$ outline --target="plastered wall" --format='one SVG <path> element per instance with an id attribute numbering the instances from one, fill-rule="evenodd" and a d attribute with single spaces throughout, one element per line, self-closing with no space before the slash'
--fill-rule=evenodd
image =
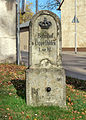
<path id="1" fill-rule="evenodd" d="M 16 61 L 16 4 L 15 0 L 0 0 L 0 62 L 9 62 L 11 63 Z"/>

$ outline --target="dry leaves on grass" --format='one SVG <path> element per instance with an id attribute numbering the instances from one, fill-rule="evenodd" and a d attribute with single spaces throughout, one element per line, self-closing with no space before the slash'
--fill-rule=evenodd
<path id="1" fill-rule="evenodd" d="M 14 118 L 11 116 L 9 116 L 9 120 L 12 120 Z"/>

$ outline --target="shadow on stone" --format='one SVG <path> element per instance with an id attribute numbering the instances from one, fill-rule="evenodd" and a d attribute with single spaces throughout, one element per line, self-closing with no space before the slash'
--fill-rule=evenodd
<path id="1" fill-rule="evenodd" d="M 26 100 L 26 80 L 14 79 L 15 80 L 11 80 L 11 81 L 15 88 L 17 92 L 16 92 L 18 96 L 22 97 L 21 98 Z"/>
<path id="2" fill-rule="evenodd" d="M 86 91 L 86 81 L 85 80 L 81 80 L 69 77 L 66 77 L 66 83 L 74 86 L 75 89 Z"/>

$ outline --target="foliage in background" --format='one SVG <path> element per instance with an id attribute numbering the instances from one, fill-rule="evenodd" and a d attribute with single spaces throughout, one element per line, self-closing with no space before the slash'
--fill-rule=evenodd
<path id="1" fill-rule="evenodd" d="M 21 13 L 21 9 L 20 12 L 20 24 L 21 24 L 28 21 L 32 18 L 33 14 L 32 10 L 31 9 L 32 5 L 33 4 L 28 1 L 26 5 L 26 12 L 23 16 Z"/>

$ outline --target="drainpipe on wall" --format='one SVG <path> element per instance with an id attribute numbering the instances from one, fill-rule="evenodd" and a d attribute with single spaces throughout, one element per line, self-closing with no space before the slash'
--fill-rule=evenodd
<path id="1" fill-rule="evenodd" d="M 75 54 L 77 54 L 77 0 L 75 0 Z"/>
<path id="2" fill-rule="evenodd" d="M 36 0 L 36 14 L 38 11 L 38 0 Z"/>
<path id="3" fill-rule="evenodd" d="M 20 0 L 17 0 L 17 64 L 20 65 Z"/>

